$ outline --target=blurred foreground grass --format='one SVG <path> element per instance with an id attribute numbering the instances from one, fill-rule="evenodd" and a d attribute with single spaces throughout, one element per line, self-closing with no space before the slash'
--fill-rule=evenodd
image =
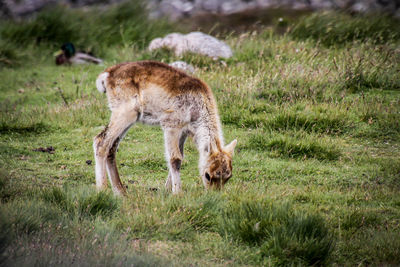
<path id="1" fill-rule="evenodd" d="M 108 10 L 49 10 L 28 21 L 0 23 L 0 141 L 0 262 L 6 265 L 150 265 L 397 265 L 400 261 L 400 59 L 398 22 L 384 16 L 365 17 L 334 13 L 315 13 L 290 24 L 285 35 L 276 34 L 272 27 L 255 33 L 231 34 L 226 41 L 234 49 L 234 57 L 225 61 L 215 61 L 188 53 L 179 59 L 170 52 L 163 50 L 150 53 L 145 48 L 150 40 L 176 30 L 176 26 L 162 21 L 149 21 L 139 5 L 124 5 Z M 216 95 L 226 140 L 237 138 L 239 142 L 234 161 L 234 176 L 222 192 L 205 192 L 198 177 L 196 149 L 192 141 L 187 142 L 182 172 L 184 195 L 173 196 L 162 187 L 167 173 L 163 155 L 162 132 L 158 128 L 136 125 L 129 132 L 119 149 L 118 162 L 123 182 L 128 186 L 129 198 L 117 199 L 109 192 L 95 193 L 91 139 L 108 123 L 109 113 L 105 98 L 95 90 L 94 79 L 106 67 L 119 62 L 154 59 L 166 62 L 182 59 L 196 66 L 196 75 L 208 83 Z M 65 41 L 72 41 L 79 48 L 105 58 L 105 66 L 55 66 L 53 52 Z M 38 152 L 33 149 L 55 147 L 55 153 Z"/>

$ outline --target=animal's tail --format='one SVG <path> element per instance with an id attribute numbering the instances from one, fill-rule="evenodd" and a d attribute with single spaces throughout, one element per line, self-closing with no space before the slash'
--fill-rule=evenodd
<path id="1" fill-rule="evenodd" d="M 109 75 L 109 73 L 108 72 L 104 72 L 100 74 L 96 80 L 96 86 L 99 92 L 104 93 L 106 92 L 106 89 L 107 79 Z"/>

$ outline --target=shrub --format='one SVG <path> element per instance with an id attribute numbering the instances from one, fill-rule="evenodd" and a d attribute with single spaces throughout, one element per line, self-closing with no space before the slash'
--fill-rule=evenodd
<path id="1" fill-rule="evenodd" d="M 47 43 L 58 46 L 61 46 L 61 44 L 70 40 L 78 45 L 82 45 L 86 41 L 88 37 L 81 36 L 82 27 L 79 26 L 84 18 L 83 13 L 76 11 L 74 12 L 68 9 L 57 7 L 56 8 L 48 9 L 41 12 L 34 18 L 30 20 L 18 22 L 18 23 L 10 21 L 4 22 L 3 27 L 0 28 L 0 32 L 2 39 L 7 40 L 20 45 Z"/>
<path id="2" fill-rule="evenodd" d="M 152 39 L 163 35 L 171 30 L 171 24 L 161 20 L 149 22 L 145 9 L 140 1 L 129 1 L 127 2 L 113 6 L 103 11 L 94 8 L 84 11 L 57 6 L 52 8 L 41 11 L 37 16 L 29 20 L 20 22 L 2 21 L 0 28 L 0 38 L 19 46 L 26 46 L 29 44 L 44 44 L 52 48 L 59 48 L 64 42 L 73 42 L 78 49 L 82 49 L 87 52 L 103 53 L 105 48 L 111 45 L 129 45 L 136 43 L 142 48 Z"/>

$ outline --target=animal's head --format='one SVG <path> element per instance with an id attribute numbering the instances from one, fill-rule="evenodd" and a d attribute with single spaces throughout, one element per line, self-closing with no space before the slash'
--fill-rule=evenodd
<path id="1" fill-rule="evenodd" d="M 234 149 L 237 143 L 236 139 L 220 150 L 213 151 L 211 150 L 207 159 L 202 177 L 203 183 L 206 188 L 210 188 L 221 189 L 224 185 L 232 176 L 232 158 L 234 153 Z"/>
<path id="2" fill-rule="evenodd" d="M 74 45 L 71 43 L 64 43 L 61 47 L 61 49 L 67 58 L 69 58 L 75 55 L 76 50 L 75 49 Z"/>

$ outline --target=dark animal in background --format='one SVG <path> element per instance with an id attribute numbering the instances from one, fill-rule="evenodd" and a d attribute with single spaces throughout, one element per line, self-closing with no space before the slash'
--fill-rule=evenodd
<path id="1" fill-rule="evenodd" d="M 85 53 L 80 52 L 76 52 L 75 46 L 71 43 L 64 43 L 61 47 L 61 53 L 56 56 L 56 63 L 57 65 L 70 64 L 100 64 L 103 62 L 101 59 L 97 58 Z"/>

